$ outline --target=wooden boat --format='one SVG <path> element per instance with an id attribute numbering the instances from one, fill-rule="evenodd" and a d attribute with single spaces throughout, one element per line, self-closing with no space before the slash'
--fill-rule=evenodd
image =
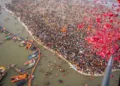
<path id="1" fill-rule="evenodd" d="M 37 57 L 37 55 L 35 54 L 31 54 L 33 55 L 29 55 L 28 58 L 29 60 L 35 57 Z"/>
<path id="2" fill-rule="evenodd" d="M 16 86 L 24 86 L 24 84 L 28 81 L 26 80 L 21 80 L 17 82 L 16 81 Z"/>
<path id="3" fill-rule="evenodd" d="M 36 52 L 28 56 L 28 58 L 29 60 L 38 56 L 38 52 Z"/>
<path id="4" fill-rule="evenodd" d="M 7 72 L 5 67 L 1 66 L 3 67 L 0 67 L 0 84 L 2 80 L 3 79 Z"/>
<path id="5" fill-rule="evenodd" d="M 34 62 L 35 59 L 32 59 L 27 61 L 23 64 L 25 65 L 32 64 L 30 63 Z"/>
<path id="6" fill-rule="evenodd" d="M 31 43 L 27 43 L 26 48 L 26 49 L 30 49 L 32 45 Z"/>
<path id="7" fill-rule="evenodd" d="M 11 38 L 11 36 L 7 36 L 6 35 L 5 40 L 10 40 Z"/>
<path id="8" fill-rule="evenodd" d="M 13 76 L 11 78 L 11 82 L 13 82 L 13 83 L 21 80 L 25 80 L 28 76 L 28 74 L 21 74 L 23 75 Z"/>
<path id="9" fill-rule="evenodd" d="M 5 72 L 1 75 L 3 76 L 0 76 L 0 83 L 2 81 L 7 72 Z"/>
<path id="10" fill-rule="evenodd" d="M 24 40 L 22 40 L 19 45 L 21 47 L 26 46 L 26 41 Z"/>
<path id="11" fill-rule="evenodd" d="M 35 62 L 33 62 L 29 64 L 26 66 L 26 69 L 28 69 L 32 68 L 35 64 Z"/>
<path id="12" fill-rule="evenodd" d="M 36 60 L 35 62 L 35 59 L 30 59 L 32 60 L 29 60 L 23 64 L 26 65 L 26 69 L 32 68 L 35 64 Z"/>

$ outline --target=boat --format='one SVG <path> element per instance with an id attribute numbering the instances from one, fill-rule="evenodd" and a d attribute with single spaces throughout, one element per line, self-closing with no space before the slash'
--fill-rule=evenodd
<path id="1" fill-rule="evenodd" d="M 25 41 L 21 41 L 19 46 L 21 47 L 26 46 L 26 42 Z"/>
<path id="2" fill-rule="evenodd" d="M 23 44 L 18 45 L 21 47 L 22 47 L 25 45 Z"/>
<path id="3" fill-rule="evenodd" d="M 25 65 L 32 64 L 30 63 L 34 62 L 35 59 L 32 59 L 27 61 L 23 64 Z"/>
<path id="4" fill-rule="evenodd" d="M 30 50 L 33 51 L 34 51 L 38 48 L 37 47 L 33 45 L 34 46 L 31 46 Z"/>
<path id="5" fill-rule="evenodd" d="M 26 82 L 26 80 L 21 80 L 17 82 L 16 81 L 16 86 L 23 86 Z"/>
<path id="6" fill-rule="evenodd" d="M 21 80 L 25 80 L 28 76 L 28 74 L 26 73 L 24 74 L 19 75 L 15 76 L 12 76 L 11 78 L 11 82 L 14 82 L 12 83 L 17 82 Z"/>
<path id="7" fill-rule="evenodd" d="M 5 40 L 10 40 L 11 38 L 11 36 L 7 36 L 6 35 Z"/>
<path id="8" fill-rule="evenodd" d="M 35 59 L 32 59 L 28 61 L 23 64 L 26 65 L 26 69 L 32 68 L 35 64 L 36 60 L 35 62 Z"/>
<path id="9" fill-rule="evenodd" d="M 32 68 L 35 64 L 35 62 L 33 62 L 29 64 L 26 66 L 26 69 L 28 69 Z"/>
<path id="10" fill-rule="evenodd" d="M 31 59 L 37 56 L 36 54 L 31 54 L 33 55 L 29 55 L 28 58 L 29 59 Z"/>
<path id="11" fill-rule="evenodd" d="M 39 52 L 36 52 L 28 56 L 28 59 L 31 59 L 37 57 L 38 53 Z"/>
<path id="12" fill-rule="evenodd" d="M 30 49 L 32 45 L 31 43 L 27 43 L 26 48 L 26 49 Z"/>
<path id="13" fill-rule="evenodd" d="M 5 67 L 1 66 L 0 69 L 0 84 L 2 80 L 3 79 L 7 72 Z"/>
<path id="14" fill-rule="evenodd" d="M 27 40 L 27 42 L 26 49 L 30 49 L 31 48 L 34 41 L 32 40 Z"/>
<path id="15" fill-rule="evenodd" d="M 19 37 L 17 37 L 18 42 L 19 41 L 21 41 L 24 40 Z"/>

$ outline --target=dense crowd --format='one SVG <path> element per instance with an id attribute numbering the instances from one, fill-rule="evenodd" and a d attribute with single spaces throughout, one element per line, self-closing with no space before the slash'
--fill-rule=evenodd
<path id="1" fill-rule="evenodd" d="M 89 45 L 85 39 L 85 36 L 86 38 L 88 31 L 87 33 L 86 28 L 89 26 L 86 24 L 90 23 L 92 23 L 85 19 L 88 17 L 93 17 L 93 21 L 94 21 L 94 17 L 92 14 L 92 10 L 94 9 L 96 14 L 106 12 L 106 10 L 111 10 L 105 7 L 104 8 L 100 5 L 98 4 L 94 4 L 94 2 L 89 2 L 86 0 L 84 0 L 84 2 L 79 1 L 81 0 L 11 0 L 13 1 L 9 4 L 6 4 L 6 7 L 10 10 L 14 12 L 28 27 L 32 34 L 42 41 L 46 46 L 58 52 L 63 55 L 64 58 L 71 62 L 71 63 L 76 65 L 78 70 L 84 72 L 84 73 L 95 74 L 102 74 L 104 71 L 107 64 L 107 62 L 105 59 L 101 59 L 100 56 L 96 55 L 94 49 L 93 51 L 90 45 Z M 119 69 L 120 67 L 120 63 L 117 61 L 115 61 L 114 64 L 113 69 Z M 81 22 L 86 25 L 83 30 L 79 28 L 78 27 L 77 25 Z M 94 32 L 94 30 L 90 32 L 90 33 Z M 96 27 L 94 23 L 94 28 Z M 101 10 L 98 8 L 102 8 Z"/>

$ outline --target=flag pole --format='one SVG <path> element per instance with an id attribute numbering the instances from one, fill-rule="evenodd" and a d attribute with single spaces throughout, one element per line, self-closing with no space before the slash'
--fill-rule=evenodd
<path id="1" fill-rule="evenodd" d="M 103 86 L 109 86 L 110 80 L 110 75 L 112 71 L 113 60 L 113 56 L 110 56 L 110 58 L 108 62 L 108 65 L 107 65 L 105 73 L 103 78 L 102 85 Z"/>

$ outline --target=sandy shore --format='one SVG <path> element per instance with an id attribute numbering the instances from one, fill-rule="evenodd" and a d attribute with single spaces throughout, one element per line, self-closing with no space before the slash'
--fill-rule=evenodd
<path id="1" fill-rule="evenodd" d="M 67 60 L 59 53 L 49 48 L 42 42 L 40 42 L 42 41 L 38 39 L 34 36 L 33 35 L 32 33 L 25 24 L 21 21 L 19 17 L 17 17 L 18 21 L 24 26 L 27 31 L 36 42 L 41 45 L 46 49 L 52 52 L 52 53 L 56 54 L 62 59 L 67 62 L 70 66 L 70 68 L 74 69 L 74 70 L 83 75 L 88 76 L 103 76 L 104 74 L 105 73 L 101 74 L 96 74 L 92 75 L 89 73 L 85 73 L 82 71 L 78 71 L 76 65 L 72 64 Z M 5 10 L 11 14 L 13 16 L 15 16 L 15 14 L 11 11 L 5 8 Z M 112 72 L 116 71 L 120 71 L 120 69 L 113 69 Z"/>

